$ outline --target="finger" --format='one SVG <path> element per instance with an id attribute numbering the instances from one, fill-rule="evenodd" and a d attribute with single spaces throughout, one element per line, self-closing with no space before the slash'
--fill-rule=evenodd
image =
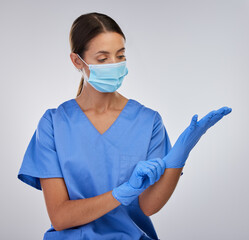
<path id="1" fill-rule="evenodd" d="M 150 166 L 150 168 L 153 173 L 155 179 L 154 182 L 158 181 L 160 179 L 161 173 L 160 175 L 161 171 L 160 166 L 153 158 L 153 160 L 148 162 L 148 163 Z"/>
<path id="2" fill-rule="evenodd" d="M 225 115 L 229 114 L 232 110 L 231 108 L 224 106 L 226 107 L 223 107 L 217 110 L 214 110 L 210 112 L 199 121 L 199 125 L 201 126 L 205 126 L 209 122 L 215 117 L 216 117 L 215 120 L 217 119 L 219 120 Z M 221 118 L 218 117 L 221 116 Z"/>
<path id="3" fill-rule="evenodd" d="M 156 159 L 151 159 L 153 160 L 147 163 L 151 164 L 153 171 L 156 177 L 156 180 L 154 181 L 158 181 L 160 179 L 161 173 L 162 171 L 161 166 Z"/>
<path id="4" fill-rule="evenodd" d="M 129 180 L 131 185 L 135 188 L 140 189 L 143 184 L 144 179 L 145 177 L 140 175 L 138 177 L 137 175 L 134 179 L 133 177 L 131 182 L 131 179 Z"/>
<path id="5" fill-rule="evenodd" d="M 226 106 L 221 108 L 218 110 L 218 111 L 222 113 L 224 115 L 225 115 L 229 114 L 232 110 L 233 109 Z"/>
<path id="6" fill-rule="evenodd" d="M 147 171 L 146 173 L 148 167 L 150 167 L 150 165 L 146 162 L 148 161 L 142 161 L 141 160 L 140 165 L 137 170 L 137 176 L 140 176 L 144 177 L 147 175 Z"/>
<path id="7" fill-rule="evenodd" d="M 209 119 L 206 125 L 206 127 L 210 128 L 212 126 L 218 122 L 220 120 L 226 115 L 231 112 L 231 108 L 225 107 L 223 107 L 221 108 L 216 111 L 215 112 L 213 116 L 211 116 L 213 117 Z"/>
<path id="8" fill-rule="evenodd" d="M 150 185 L 150 180 L 148 176 L 146 174 L 146 176 L 143 181 L 142 188 L 144 189 L 148 188 L 151 184 Z"/>
<path id="9" fill-rule="evenodd" d="M 160 162 L 163 166 L 163 170 L 164 168 L 163 173 L 166 168 L 166 163 L 162 158 Z"/>
<path id="10" fill-rule="evenodd" d="M 158 158 L 158 162 L 160 165 L 162 170 L 161 175 L 164 173 L 166 166 L 165 160 L 164 162 L 161 158 Z"/>
<path id="11" fill-rule="evenodd" d="M 190 127 L 191 130 L 195 128 L 197 123 L 198 116 L 196 113 L 192 118 L 191 120 Z"/>
<path id="12" fill-rule="evenodd" d="M 204 128 L 206 127 L 208 123 L 216 113 L 216 110 L 214 110 L 210 112 L 201 119 L 199 120 L 198 124 L 199 126 Z"/>
<path id="13" fill-rule="evenodd" d="M 151 169 L 151 165 L 147 163 L 146 164 L 146 160 L 143 164 L 144 165 L 141 165 L 137 172 L 137 176 L 140 176 L 144 178 L 148 177 L 150 180 L 154 175 L 154 174 L 152 170 Z"/>
<path id="14" fill-rule="evenodd" d="M 226 115 L 232 112 L 232 108 L 227 107 L 229 108 L 224 112 L 224 115 Z"/>
<path id="15" fill-rule="evenodd" d="M 151 168 L 151 166 L 154 166 L 155 168 L 155 165 L 151 163 L 154 163 L 154 160 L 152 159 L 148 159 L 150 160 L 145 160 L 144 164 L 143 165 L 144 168 L 149 168 L 147 167 Z"/>
<path id="16" fill-rule="evenodd" d="M 143 188 L 148 188 L 146 187 L 150 186 L 150 180 L 151 182 L 150 177 L 151 173 L 150 168 L 149 170 L 147 166 L 141 165 L 143 166 L 141 166 L 137 169 L 137 173 L 134 181 L 136 182 L 131 185 L 133 185 L 137 187 L 137 188 L 141 187 L 141 184 Z M 141 183 L 142 181 L 142 185 Z"/>
<path id="17" fill-rule="evenodd" d="M 159 175 L 160 173 L 160 176 L 163 174 L 166 167 L 166 165 L 165 161 L 164 161 L 160 158 L 156 158 L 148 160 L 149 161 L 157 162 L 156 163 L 157 165 L 160 165 L 160 168 L 159 166 L 157 168 L 161 169 L 160 170 Z"/>
<path id="18" fill-rule="evenodd" d="M 144 173 L 148 176 L 150 184 L 151 185 L 153 185 L 155 181 L 156 177 L 153 171 L 153 169 L 152 171 L 150 167 L 152 166 L 147 167 L 144 171 Z"/>

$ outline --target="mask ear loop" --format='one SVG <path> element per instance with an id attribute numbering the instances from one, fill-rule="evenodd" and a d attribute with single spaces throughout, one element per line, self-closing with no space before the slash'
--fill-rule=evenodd
<path id="1" fill-rule="evenodd" d="M 82 73 L 84 77 L 84 79 L 88 80 L 87 74 L 86 73 L 83 67 L 82 69 L 79 70 L 82 72 Z M 89 65 L 77 54 L 77 55 L 89 68 Z"/>
<path id="2" fill-rule="evenodd" d="M 89 68 L 89 65 L 77 54 L 77 55 Z"/>

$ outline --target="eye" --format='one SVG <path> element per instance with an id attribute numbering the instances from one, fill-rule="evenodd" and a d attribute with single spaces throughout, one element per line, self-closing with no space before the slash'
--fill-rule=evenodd
<path id="1" fill-rule="evenodd" d="M 125 55 L 120 55 L 122 56 L 118 56 L 118 58 L 123 59 L 121 58 L 125 58 Z"/>
<path id="2" fill-rule="evenodd" d="M 118 56 L 119 59 L 121 59 L 125 58 L 125 55 L 122 55 Z M 103 58 L 105 59 L 99 59 L 98 62 L 103 62 L 108 58 Z"/>
<path id="3" fill-rule="evenodd" d="M 104 62 L 107 58 L 103 58 L 105 59 L 100 59 L 97 61 L 101 62 Z"/>

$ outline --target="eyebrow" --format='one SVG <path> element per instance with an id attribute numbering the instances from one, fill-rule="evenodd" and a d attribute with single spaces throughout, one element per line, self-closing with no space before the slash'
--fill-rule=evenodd
<path id="1" fill-rule="evenodd" d="M 98 51 L 95 55 L 99 53 L 103 53 L 108 54 L 111 52 L 105 51 Z M 120 49 L 116 52 L 119 52 L 126 49 L 124 48 L 126 47 L 124 47 Z"/>

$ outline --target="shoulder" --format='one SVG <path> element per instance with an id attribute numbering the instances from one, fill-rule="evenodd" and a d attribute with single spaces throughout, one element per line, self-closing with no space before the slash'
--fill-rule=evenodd
<path id="1" fill-rule="evenodd" d="M 154 122 L 162 121 L 162 118 L 160 113 L 156 109 L 149 107 L 141 102 L 135 99 L 131 99 L 131 100 L 139 109 L 139 110 L 143 117 L 151 119 Z"/>
<path id="2" fill-rule="evenodd" d="M 46 120 L 50 122 L 51 124 L 57 119 L 61 117 L 66 114 L 70 114 L 71 110 L 72 111 L 75 106 L 74 99 L 70 99 L 65 101 L 64 101 L 61 103 L 56 107 L 51 107 L 46 109 L 43 113 L 40 119 L 40 121 L 44 121 Z"/>

